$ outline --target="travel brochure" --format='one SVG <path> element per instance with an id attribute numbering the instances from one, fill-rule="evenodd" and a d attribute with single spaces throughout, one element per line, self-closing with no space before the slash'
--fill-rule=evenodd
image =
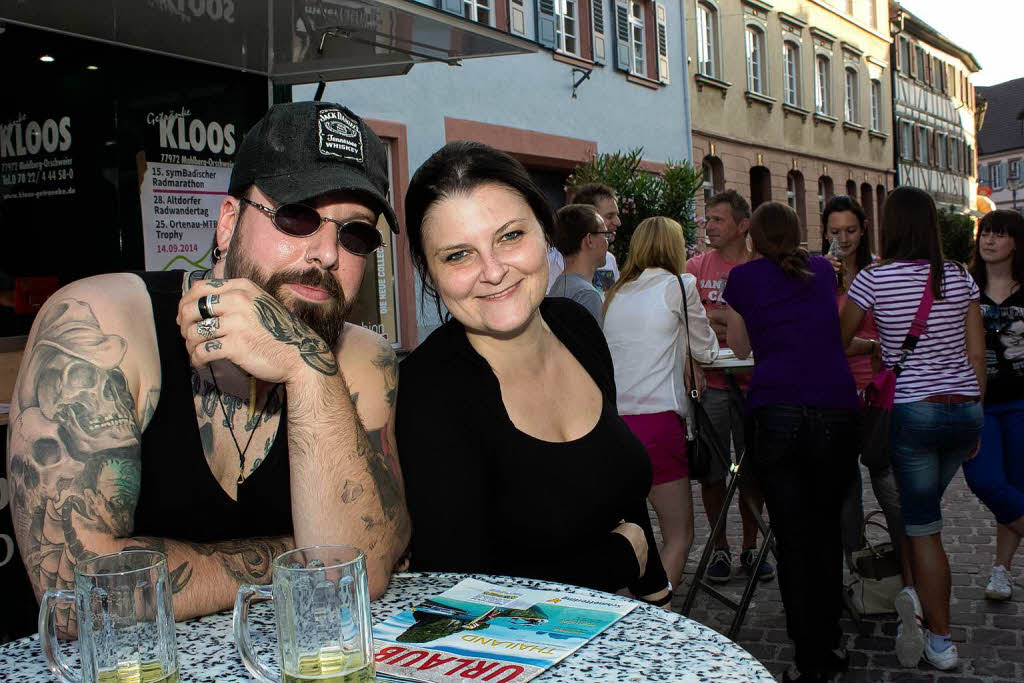
<path id="1" fill-rule="evenodd" d="M 637 603 L 611 595 L 528 589 L 496 585 L 473 579 L 465 579 L 450 589 L 375 626 L 374 633 L 377 677 L 383 679 L 439 683 L 472 679 L 496 683 L 521 683 L 532 679 L 566 657 L 634 609 Z"/>

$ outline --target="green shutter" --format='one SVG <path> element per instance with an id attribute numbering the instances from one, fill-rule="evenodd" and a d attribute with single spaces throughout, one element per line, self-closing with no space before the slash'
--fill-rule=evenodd
<path id="1" fill-rule="evenodd" d="M 628 0 L 615 0 L 615 23 L 616 47 L 615 54 L 616 60 L 615 64 L 617 68 L 626 72 L 630 72 L 631 56 L 630 28 L 629 24 L 630 8 Z"/>
<path id="2" fill-rule="evenodd" d="M 555 15 L 554 0 L 538 0 L 537 5 L 537 40 L 546 47 L 554 49 L 556 47 L 555 24 Z"/>
<path id="3" fill-rule="evenodd" d="M 657 49 L 658 57 L 657 63 L 658 71 L 658 80 L 662 83 L 669 84 L 669 67 L 667 25 L 667 12 L 664 2 L 655 2 L 655 8 Z"/>
<path id="4" fill-rule="evenodd" d="M 592 10 L 593 42 L 593 59 L 595 63 L 602 64 L 606 63 L 606 45 L 604 11 L 604 0 L 592 0 L 591 4 Z"/>

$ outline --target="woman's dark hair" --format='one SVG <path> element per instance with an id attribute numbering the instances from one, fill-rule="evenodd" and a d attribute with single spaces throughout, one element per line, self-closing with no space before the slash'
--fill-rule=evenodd
<path id="1" fill-rule="evenodd" d="M 930 265 L 933 293 L 936 300 L 942 299 L 945 260 L 940 236 L 937 209 L 931 196 L 923 190 L 910 186 L 900 186 L 889 194 L 884 205 L 882 228 L 882 258 L 881 265 L 900 260 L 927 260 Z"/>
<path id="2" fill-rule="evenodd" d="M 866 213 L 858 201 L 848 195 L 836 195 L 829 200 L 825 207 L 821 217 L 822 233 L 822 253 L 827 253 L 831 245 L 828 236 L 828 219 L 834 213 L 851 212 L 856 216 L 862 232 L 856 253 L 856 268 L 860 270 L 871 264 L 873 259 L 869 233 L 866 223 Z"/>
<path id="3" fill-rule="evenodd" d="M 526 201 L 543 230 L 548 243 L 551 244 L 556 222 L 555 214 L 544 194 L 522 164 L 504 152 L 481 143 L 462 141 L 448 144 L 433 154 L 414 174 L 405 197 L 405 214 L 411 258 L 420 275 L 424 293 L 433 299 L 441 319 L 440 297 L 430 280 L 422 239 L 423 220 L 432 206 L 439 201 L 454 196 L 467 194 L 481 186 L 489 184 L 501 185 L 515 192 Z"/>
<path id="4" fill-rule="evenodd" d="M 796 212 L 787 205 L 777 202 L 765 202 L 758 207 L 751 216 L 749 233 L 755 250 L 763 256 L 776 262 L 786 275 L 795 278 L 809 278 L 812 274 L 809 267 L 809 256 L 806 250 L 800 247 L 800 223 Z"/>
<path id="5" fill-rule="evenodd" d="M 1024 217 L 1020 212 L 1006 209 L 1001 209 L 985 214 L 981 219 L 978 225 L 974 251 L 969 270 L 972 276 L 983 292 L 987 286 L 987 270 L 984 261 L 980 258 L 979 251 L 980 241 L 983 233 L 990 232 L 1001 235 L 1006 233 L 1014 240 L 1015 250 L 1011 266 L 1011 276 L 1019 285 L 1024 285 Z"/>

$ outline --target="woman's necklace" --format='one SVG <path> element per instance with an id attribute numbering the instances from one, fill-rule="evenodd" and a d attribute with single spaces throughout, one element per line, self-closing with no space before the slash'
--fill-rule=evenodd
<path id="1" fill-rule="evenodd" d="M 228 415 L 223 402 L 223 398 L 212 366 L 210 366 L 210 372 L 217 394 L 219 403 L 233 441 L 239 456 L 239 472 L 236 484 L 242 484 L 244 480 L 245 455 L 251 443 L 257 428 L 262 420 L 268 402 L 265 402 L 253 427 L 244 449 L 240 447 L 233 430 L 232 420 Z M 255 412 L 255 393 L 256 379 L 250 375 L 248 389 L 249 396 L 247 423 L 251 422 Z M 272 390 L 276 390 L 276 384 Z"/>

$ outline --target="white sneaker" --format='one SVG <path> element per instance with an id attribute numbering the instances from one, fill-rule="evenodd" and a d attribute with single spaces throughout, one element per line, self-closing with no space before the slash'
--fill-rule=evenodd
<path id="1" fill-rule="evenodd" d="M 946 671 L 955 668 L 958 664 L 958 653 L 955 644 L 951 644 L 949 648 L 941 652 L 937 652 L 931 648 L 930 639 L 929 637 L 930 633 L 926 631 L 924 641 L 924 657 L 931 665 L 940 670 Z"/>
<path id="2" fill-rule="evenodd" d="M 897 658 L 904 667 L 916 667 L 923 654 L 925 646 L 925 640 L 921 625 L 922 621 L 921 609 L 914 595 L 906 590 L 901 590 L 894 599 L 894 605 L 899 620 L 895 647 Z"/>
<path id="3" fill-rule="evenodd" d="M 992 600 L 1009 600 L 1012 594 L 1012 587 L 1009 573 L 1003 565 L 992 566 L 991 576 L 985 592 L 985 598 Z"/>

